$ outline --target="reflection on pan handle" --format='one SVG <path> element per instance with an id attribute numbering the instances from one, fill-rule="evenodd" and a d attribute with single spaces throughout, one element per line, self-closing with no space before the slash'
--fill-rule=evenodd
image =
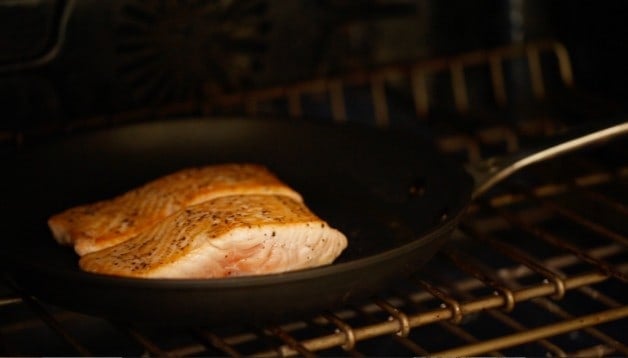
<path id="1" fill-rule="evenodd" d="M 628 134 L 628 121 L 619 124 L 595 123 L 586 127 L 577 127 L 555 138 L 550 139 L 538 147 L 532 148 L 514 153 L 467 164 L 465 168 L 473 177 L 475 185 L 472 195 L 472 199 L 478 197 L 503 180 L 527 166 L 594 144 L 598 144 L 620 135 Z"/>

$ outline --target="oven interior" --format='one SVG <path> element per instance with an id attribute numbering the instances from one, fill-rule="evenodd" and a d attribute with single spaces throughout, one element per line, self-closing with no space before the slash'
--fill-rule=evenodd
<path id="1" fill-rule="evenodd" d="M 462 164 L 517 151 L 574 126 L 604 120 L 623 120 L 626 92 L 624 3 L 516 1 L 495 2 L 372 0 L 357 4 L 347 1 L 119 1 L 15 1 L 0 4 L 0 100 L 4 115 L 0 123 L 0 151 L 9 156 L 33 144 L 129 123 L 186 117 L 267 117 L 340 123 L 351 122 L 412 132 Z M 602 356 L 628 356 L 625 328 L 628 306 L 625 296 L 628 271 L 628 145 L 621 138 L 526 169 L 473 202 L 449 244 L 420 272 L 392 283 L 389 289 L 341 308 L 271 324 L 232 324 L 178 328 L 114 322 L 49 305 L 16 286 L 6 274 L 0 286 L 0 355 L 67 355 L 208 356 L 275 355 Z"/>

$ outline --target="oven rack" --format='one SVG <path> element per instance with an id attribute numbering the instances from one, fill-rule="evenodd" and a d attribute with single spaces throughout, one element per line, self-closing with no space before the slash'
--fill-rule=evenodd
<path id="1" fill-rule="evenodd" d="M 0 329 L 3 355 L 13 355 L 10 337 L 33 329 L 50 330 L 66 343 L 59 354 L 100 355 L 76 331 L 76 321 L 109 326 L 134 344 L 130 353 L 162 356 L 205 355 L 250 355 L 273 356 L 343 354 L 360 355 L 362 346 L 386 345 L 386 352 L 419 355 L 455 356 L 540 354 L 558 356 L 627 355 L 628 351 L 622 329 L 628 315 L 628 306 L 624 295 L 628 273 L 627 233 L 611 229 L 617 223 L 597 221 L 584 216 L 575 208 L 561 202 L 561 197 L 579 195 L 581 207 L 604 207 L 613 219 L 625 223 L 628 218 L 628 205 L 608 193 L 628 192 L 628 162 L 618 167 L 601 168 L 580 158 L 569 158 L 582 166 L 596 168 L 550 184 L 527 186 L 512 183 L 513 189 L 492 196 L 475 204 L 450 245 L 418 275 L 404 279 L 390 291 L 356 305 L 275 326 L 255 327 L 205 327 L 183 332 L 132 327 L 117 323 L 85 317 L 49 306 L 24 293 L 10 294 L 1 300 L 0 313 L 21 306 L 31 313 L 25 319 L 1 324 Z M 555 253 L 546 257 L 531 249 L 519 238 L 515 240 L 509 237 L 513 233 L 555 248 Z M 546 224 L 554 220 L 566 221 L 561 226 L 574 225 L 573 238 Z M 584 345 L 573 348 L 572 336 L 586 336 Z M 585 242 L 578 245 L 573 242 L 574 236 L 586 236 Z M 499 257 L 500 263 L 487 262 L 483 257 Z M 531 318 L 519 313 L 523 306 L 524 312 L 532 311 Z M 538 325 L 538 317 L 545 317 L 547 322 Z M 188 342 L 178 345 L 171 342 L 178 339 Z M 30 352 L 25 354 L 47 354 L 52 352 Z M 540 172 L 547 172 L 549 168 L 538 168 Z M 481 338 L 477 327 L 483 327 Z M 103 354 L 121 354 L 109 351 Z"/>
<path id="2" fill-rule="evenodd" d="M 45 304 L 5 282 L 0 287 L 0 355 L 118 355 L 179 356 L 218 355 L 222 356 L 361 355 L 515 355 L 584 356 L 628 355 L 628 345 L 623 331 L 628 313 L 625 291 L 628 272 L 628 232 L 624 223 L 628 218 L 628 145 L 612 142 L 599 149 L 575 154 L 534 167 L 499 185 L 489 196 L 475 202 L 450 244 L 416 276 L 401 278 L 391 289 L 365 301 L 330 312 L 324 312 L 271 326 L 231 325 L 180 330 L 166 327 L 135 327 L 75 313 Z M 272 103 L 287 98 L 289 114 L 300 117 L 305 96 L 315 83 L 323 100 L 329 102 L 333 121 L 346 121 L 345 85 L 370 87 L 375 125 L 388 126 L 390 103 L 383 82 L 415 78 L 411 87 L 417 117 L 422 118 L 434 109 L 428 96 L 422 93 L 421 74 L 433 73 L 428 65 L 450 74 L 455 112 L 467 116 L 478 115 L 470 107 L 465 75 L 471 66 L 488 66 L 497 106 L 509 106 L 506 86 L 499 86 L 500 62 L 525 57 L 531 78 L 544 75 L 534 58 L 546 52 L 557 57 L 562 84 L 572 88 L 573 80 L 567 54 L 559 43 L 543 42 L 488 51 L 479 51 L 459 57 L 428 61 L 410 66 L 393 66 L 374 72 L 261 91 L 212 98 L 203 104 L 193 103 L 93 119 L 65 128 L 70 131 L 124 122 L 142 118 L 182 113 L 223 114 L 243 107 L 249 115 L 267 115 Z M 481 158 L 492 151 L 515 151 L 528 140 L 554 133 L 566 124 L 562 119 L 546 115 L 531 116 L 509 123 L 481 117 L 482 124 L 467 129 L 466 124 L 450 123 L 434 140 L 443 151 L 460 154 L 465 160 Z M 534 97 L 544 100 L 546 80 L 531 80 Z"/>

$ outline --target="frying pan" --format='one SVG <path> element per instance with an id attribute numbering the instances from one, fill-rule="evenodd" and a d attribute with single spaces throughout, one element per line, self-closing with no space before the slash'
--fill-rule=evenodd
<path id="1" fill-rule="evenodd" d="M 442 156 L 430 145 L 409 134 L 373 129 L 356 125 L 330 125 L 310 122 L 266 119 L 197 118 L 142 123 L 77 135 L 35 146 L 5 157 L 7 171 L 2 175 L 2 222 L 1 259 L 7 277 L 15 286 L 44 301 L 72 310 L 115 320 L 147 324 L 185 325 L 275 321 L 301 314 L 333 308 L 383 289 L 397 278 L 416 271 L 434 255 L 452 233 L 471 199 L 521 167 L 627 129 L 626 124 L 589 135 L 535 155 L 528 153 L 508 161 L 494 161 L 466 169 Z M 77 265 L 78 258 L 70 248 L 58 246 L 45 226 L 48 216 L 72 206 L 111 197 L 180 168 L 227 162 L 252 162 L 264 164 L 303 195 L 307 205 L 322 218 L 346 234 L 349 240 L 348 249 L 331 265 L 279 274 L 204 280 L 144 279 L 113 277 L 82 272 Z"/>

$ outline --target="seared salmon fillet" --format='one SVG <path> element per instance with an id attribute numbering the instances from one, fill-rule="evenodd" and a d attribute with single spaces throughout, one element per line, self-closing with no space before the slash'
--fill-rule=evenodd
<path id="1" fill-rule="evenodd" d="M 288 196 L 278 195 L 236 195 L 216 198 L 191 206 L 172 215 L 131 239 L 114 246 L 81 256 L 79 266 L 85 271 L 109 275 L 151 278 L 215 278 L 259 274 L 275 273 L 329 264 L 337 258 L 347 245 L 346 237 L 314 214 L 300 201 Z"/>
<path id="2" fill-rule="evenodd" d="M 281 194 L 292 198 L 297 201 L 302 201 L 301 195 L 283 183 L 265 167 L 257 164 L 220 164 L 203 167 L 184 169 L 154 180 L 114 198 L 71 208 L 49 218 L 48 223 L 55 239 L 61 244 L 72 245 L 78 254 L 82 255 L 115 245 L 134 236 L 170 215 L 187 207 L 221 196 L 241 194 Z"/>

